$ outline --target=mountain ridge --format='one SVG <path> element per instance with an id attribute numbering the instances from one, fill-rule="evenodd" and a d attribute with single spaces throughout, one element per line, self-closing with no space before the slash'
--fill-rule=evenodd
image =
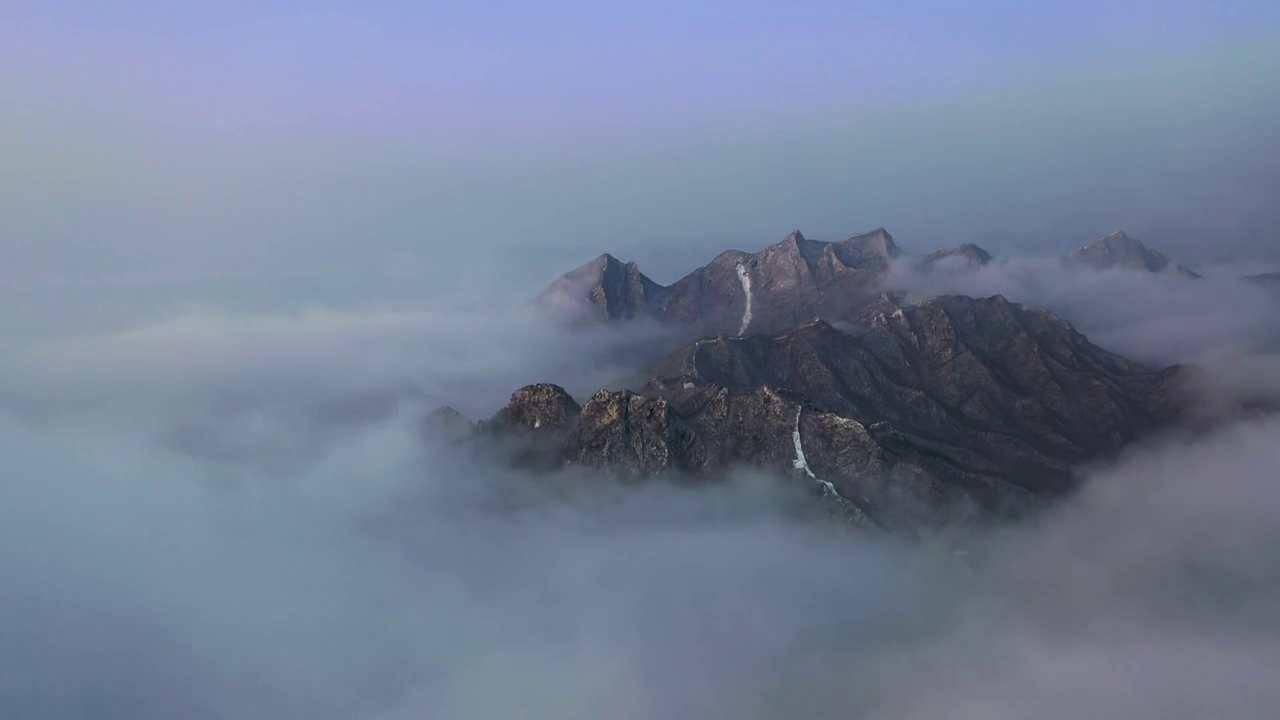
<path id="1" fill-rule="evenodd" d="M 907 255 L 883 226 L 833 242 L 814 240 L 795 229 L 780 241 L 753 253 L 729 249 L 669 285 L 656 284 L 635 265 L 605 254 L 569 272 L 552 283 L 534 302 L 571 322 L 610 322 L 644 318 L 693 327 L 703 334 L 775 333 L 819 315 L 835 321 L 855 317 L 884 293 L 898 290 L 890 271 L 892 263 L 910 261 L 919 271 L 973 272 L 995 263 L 993 255 L 974 243 L 943 247 L 921 256 Z M 1089 269 L 1171 273 L 1194 280 L 1200 276 L 1118 229 L 1093 240 L 1063 256 L 1064 263 Z"/>
<path id="2" fill-rule="evenodd" d="M 1074 467 L 1115 453 L 1128 444 L 1175 422 L 1187 410 L 1186 369 L 1176 366 L 1155 371 L 1098 348 L 1065 321 L 1046 311 L 1024 307 L 999 296 L 979 299 L 947 296 L 907 306 L 888 301 L 860 331 L 843 330 L 818 317 L 777 334 L 716 335 L 684 345 L 647 370 L 650 380 L 637 390 L 600 390 L 580 406 L 556 386 L 534 385 L 517 390 L 508 406 L 478 428 L 510 441 L 509 457 L 520 466 L 548 470 L 580 465 L 630 479 L 673 474 L 691 479 L 715 477 L 740 466 L 762 467 L 794 476 L 862 521 L 907 534 L 926 527 L 991 520 L 1032 510 L 1071 491 L 1077 480 Z"/>

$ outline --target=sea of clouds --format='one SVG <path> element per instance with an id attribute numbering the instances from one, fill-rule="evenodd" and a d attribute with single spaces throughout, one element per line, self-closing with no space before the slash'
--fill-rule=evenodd
<path id="1" fill-rule="evenodd" d="M 527 381 L 560 381 L 580 396 L 628 374 L 665 339 L 657 327 L 565 332 L 524 311 L 468 312 L 411 308 L 246 312 L 204 307 L 101 332 L 31 333 L 5 341 L 0 361 L 0 651 L 0 716 L 19 718 L 873 718 L 1266 718 L 1280 701 L 1280 420 L 1244 415 L 1201 436 L 1139 446 L 1094 474 L 1083 492 L 1038 521 L 973 538 L 969 565 L 928 544 L 856 535 L 826 521 L 801 488 L 749 473 L 703 488 L 611 485 L 593 477 L 535 478 L 456 454 L 424 437 L 422 417 L 443 403 L 484 418 Z M 902 274 L 915 293 L 996 294 L 1059 311 L 1098 344 L 1148 363 L 1197 362 L 1207 369 L 1205 400 L 1220 405 L 1279 396 L 1280 301 L 1226 276 L 1195 281 L 1127 273 L 1077 273 L 1051 261 L 1017 260 L 972 273 Z"/>

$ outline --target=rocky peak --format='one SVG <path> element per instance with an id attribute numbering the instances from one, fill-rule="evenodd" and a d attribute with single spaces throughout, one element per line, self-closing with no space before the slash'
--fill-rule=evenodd
<path id="1" fill-rule="evenodd" d="M 1171 271 L 1190 277 L 1199 277 L 1197 274 L 1177 264 L 1162 254 L 1145 246 L 1142 242 L 1130 237 L 1121 230 L 1116 230 L 1092 241 L 1066 256 L 1068 261 L 1099 270 L 1105 270 L 1114 268 L 1155 273 Z"/>
<path id="2" fill-rule="evenodd" d="M 885 228 L 881 227 L 869 232 L 850 236 L 837 244 L 838 248 L 837 252 L 846 263 L 852 267 L 870 267 L 881 268 L 887 266 L 888 261 L 901 256 L 901 251 Z"/>
<path id="3" fill-rule="evenodd" d="M 513 394 L 508 405 L 495 416 L 493 423 L 505 429 L 546 430 L 561 430 L 569 427 L 575 422 L 582 409 L 564 388 L 550 383 L 540 383 L 522 387 Z"/>
<path id="4" fill-rule="evenodd" d="M 449 443 L 456 443 L 470 436 L 475 431 L 475 425 L 454 408 L 446 406 L 437 409 L 427 416 L 424 423 L 426 433 L 430 437 L 437 438 Z"/>
<path id="5" fill-rule="evenodd" d="M 661 302 L 662 287 L 645 276 L 634 262 L 623 262 L 607 253 L 567 273 L 553 283 L 538 299 L 538 304 L 552 312 L 556 316 L 574 323 L 596 320 L 624 320 L 654 315 L 656 307 Z"/>
<path id="6" fill-rule="evenodd" d="M 864 304 L 878 295 L 891 261 L 902 253 L 883 227 L 833 243 L 808 239 L 797 229 L 780 241 L 753 254 L 730 249 L 670 286 L 660 286 L 643 275 L 633 263 L 623 263 L 606 254 L 558 279 L 539 299 L 540 304 L 573 323 L 608 322 L 644 317 L 691 326 L 704 333 L 777 332 L 816 315 L 843 320 L 855 317 Z"/>
<path id="7" fill-rule="evenodd" d="M 943 265 L 965 269 L 971 269 L 987 266 L 993 259 L 991 255 L 977 244 L 966 243 L 956 247 L 944 247 L 934 251 L 925 257 L 924 264 L 926 270 L 930 270 L 937 266 Z"/>

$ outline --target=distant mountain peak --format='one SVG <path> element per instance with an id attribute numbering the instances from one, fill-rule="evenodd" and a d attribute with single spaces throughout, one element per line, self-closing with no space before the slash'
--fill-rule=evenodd
<path id="1" fill-rule="evenodd" d="M 624 263 L 607 253 L 559 278 L 538 300 L 560 318 L 576 323 L 623 320 L 644 317 L 690 325 L 707 334 L 724 333 L 734 334 L 778 332 L 815 316 L 850 318 L 879 294 L 891 260 L 902 254 L 890 234 L 882 227 L 834 243 L 808 239 L 798 228 L 776 243 L 754 253 L 728 250 L 669 286 L 658 285 L 642 274 L 634 263 Z"/>
<path id="2" fill-rule="evenodd" d="M 594 320 L 622 320 L 654 315 L 654 306 L 660 301 L 663 288 L 645 276 L 634 262 L 624 262 L 605 252 L 593 260 L 566 273 L 538 297 L 537 303 L 557 316 L 573 323 L 588 322 Z"/>
<path id="3" fill-rule="evenodd" d="M 1117 229 L 1097 238 L 1066 256 L 1068 261 L 1098 270 L 1116 269 L 1142 271 L 1156 273 L 1171 271 L 1187 277 L 1199 277 L 1198 274 L 1177 264 L 1161 253 L 1149 248 L 1140 241 L 1130 237 L 1122 230 Z"/>
<path id="4" fill-rule="evenodd" d="M 878 227 L 868 232 L 849 236 L 838 244 L 843 247 L 856 250 L 864 254 L 874 254 L 889 259 L 895 258 L 901 255 L 901 251 L 888 231 L 883 227 Z"/>
<path id="5" fill-rule="evenodd" d="M 945 246 L 925 256 L 923 265 L 927 269 L 932 269 L 936 266 L 945 265 L 952 267 L 959 265 L 964 269 L 970 269 L 987 266 L 993 259 L 992 255 L 978 245 L 971 243 L 964 243 L 957 247 Z"/>

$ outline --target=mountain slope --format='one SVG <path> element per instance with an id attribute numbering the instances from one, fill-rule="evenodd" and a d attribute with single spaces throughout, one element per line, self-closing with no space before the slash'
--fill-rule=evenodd
<path id="1" fill-rule="evenodd" d="M 865 331 L 851 334 L 818 319 L 776 335 L 720 336 L 688 344 L 651 368 L 651 380 L 638 393 L 601 391 L 576 412 L 559 392 L 535 385 L 518 392 L 499 418 L 519 417 L 523 435 L 542 433 L 543 467 L 571 464 L 602 468 L 630 477 L 675 470 L 694 476 L 714 474 L 744 463 L 788 471 L 868 520 L 899 531 L 1024 511 L 1073 488 L 1075 465 L 1105 456 L 1177 419 L 1185 409 L 1185 371 L 1177 367 L 1154 372 L 1096 347 L 1065 322 L 1045 311 L 1023 308 L 998 296 L 979 300 L 955 295 L 904 307 L 885 295 Z"/>

